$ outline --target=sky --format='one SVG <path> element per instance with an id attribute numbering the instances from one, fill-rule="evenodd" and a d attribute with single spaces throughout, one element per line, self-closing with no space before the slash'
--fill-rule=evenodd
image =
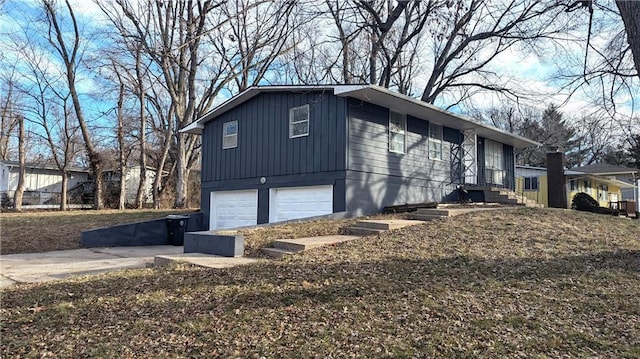
<path id="1" fill-rule="evenodd" d="M 532 106 L 541 109 L 552 103 L 560 106 L 560 110 L 569 115 L 577 117 L 594 113 L 602 112 L 602 108 L 593 103 L 600 95 L 600 86 L 596 83 L 581 87 L 569 98 L 569 92 L 554 76 L 567 68 L 574 69 L 582 64 L 569 62 L 568 58 L 558 52 L 556 57 L 553 49 L 548 49 L 546 56 L 536 56 L 516 48 L 512 48 L 497 56 L 488 69 L 497 73 L 499 81 L 504 81 L 523 92 L 534 93 L 538 95 L 522 98 L 520 104 Z M 39 26 L 39 16 L 35 9 L 36 0 L 6 0 L 0 14 L 0 35 L 16 31 L 24 35 L 28 30 Z M 107 113 L 113 102 L 104 102 L 94 96 L 89 99 L 88 93 L 104 93 L 100 83 L 94 78 L 80 74 L 78 86 L 92 105 L 87 107 L 91 117 L 99 118 Z M 83 0 L 72 0 L 71 3 L 83 26 L 90 30 L 99 29 L 106 21 L 100 9 L 93 1 Z M 485 92 L 475 95 L 472 102 L 476 108 L 483 109 L 498 106 L 516 107 L 518 104 L 512 101 L 506 101 L 504 97 Z M 617 115 L 630 117 L 640 115 L 640 105 L 632 101 L 624 91 L 615 96 L 618 103 Z M 598 48 L 603 48 L 611 35 L 622 22 L 613 23 L 613 28 L 603 28 L 595 30 L 591 42 Z M 585 50 L 583 46 L 568 42 L 564 49 L 578 60 Z M 13 58 L 20 62 L 20 53 L 0 42 L 1 51 L 5 58 Z M 46 58 L 47 63 L 46 67 L 52 73 L 59 72 L 61 63 L 52 56 Z M 640 93 L 639 79 L 634 79 L 632 91 Z M 422 79 L 418 76 L 414 86 L 419 94 Z M 96 38 L 86 39 L 89 46 L 98 46 Z M 463 107 L 453 107 L 451 111 L 463 113 L 467 110 Z M 227 98 L 223 96 L 215 101 L 220 104 Z M 590 61 L 596 61 L 598 57 L 591 55 Z M 446 108 L 446 102 L 435 103 Z"/>

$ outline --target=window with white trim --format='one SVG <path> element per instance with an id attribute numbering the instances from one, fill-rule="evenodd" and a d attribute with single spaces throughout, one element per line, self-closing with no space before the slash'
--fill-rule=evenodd
<path id="1" fill-rule="evenodd" d="M 301 137 L 309 135 L 309 106 L 307 103 L 306 105 L 290 108 L 289 117 L 289 138 L 294 138 Z"/>
<path id="2" fill-rule="evenodd" d="M 525 177 L 524 179 L 525 183 L 524 190 L 527 191 L 537 191 L 539 188 L 539 182 L 538 177 Z"/>
<path id="3" fill-rule="evenodd" d="M 238 120 L 226 122 L 223 125 L 223 134 L 222 145 L 223 149 L 237 148 L 238 136 Z"/>
<path id="4" fill-rule="evenodd" d="M 440 125 L 429 123 L 429 144 L 428 142 L 429 150 L 429 159 L 442 160 L 443 156 L 443 147 L 442 143 L 443 131 L 443 127 Z"/>
<path id="5" fill-rule="evenodd" d="M 397 153 L 405 153 L 406 147 L 406 115 L 391 111 L 389 113 L 389 151 Z"/>

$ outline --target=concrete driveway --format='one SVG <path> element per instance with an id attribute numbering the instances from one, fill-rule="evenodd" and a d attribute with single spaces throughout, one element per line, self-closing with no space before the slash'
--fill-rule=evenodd
<path id="1" fill-rule="evenodd" d="M 123 247 L 94 248 L 47 252 L 43 253 L 12 254 L 0 256 L 0 288 L 6 288 L 18 283 L 30 283 L 57 280 L 72 277 L 100 273 L 122 269 L 137 268 L 143 268 L 154 263 L 155 256 L 162 255 L 179 255 L 183 253 L 183 246 L 165 246 Z"/>

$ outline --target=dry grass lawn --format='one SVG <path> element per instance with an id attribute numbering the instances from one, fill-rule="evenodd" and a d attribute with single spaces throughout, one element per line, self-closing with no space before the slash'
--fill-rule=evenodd
<path id="1" fill-rule="evenodd" d="M 2 292 L 0 357 L 139 357 L 170 358 L 204 357 L 271 358 L 469 357 L 640 358 L 640 222 L 574 211 L 542 209 L 519 209 L 477 213 L 399 230 L 256 265 L 216 270 L 184 266 L 135 270 L 39 285 L 23 285 Z"/>
<path id="2" fill-rule="evenodd" d="M 120 224 L 131 223 L 153 219 L 162 218 L 169 214 L 190 212 L 194 210 L 103 210 L 99 211 L 87 210 L 76 210 L 67 212 L 51 211 L 28 211 L 20 213 L 14 212 L 0 213 L 0 254 L 45 252 L 55 250 L 80 249 L 80 231 L 85 230 Z"/>

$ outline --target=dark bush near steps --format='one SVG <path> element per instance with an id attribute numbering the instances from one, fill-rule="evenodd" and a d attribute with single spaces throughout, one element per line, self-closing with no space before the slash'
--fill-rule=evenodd
<path id="1" fill-rule="evenodd" d="M 601 214 L 615 215 L 619 214 L 617 210 L 599 206 L 598 202 L 588 194 L 582 192 L 575 195 L 572 201 L 572 208 L 580 211 L 584 211 Z"/>

